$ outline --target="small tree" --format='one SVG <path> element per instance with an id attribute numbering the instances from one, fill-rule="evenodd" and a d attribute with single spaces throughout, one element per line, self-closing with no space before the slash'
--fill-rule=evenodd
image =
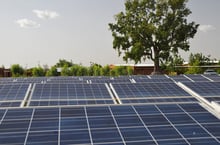
<path id="1" fill-rule="evenodd" d="M 46 74 L 44 69 L 43 68 L 39 66 L 40 67 L 36 67 L 32 69 L 32 75 L 36 77 L 42 76 L 46 76 L 44 75 Z"/>
<path id="2" fill-rule="evenodd" d="M 190 65 L 194 64 L 194 61 L 195 63 L 198 59 L 199 65 L 212 65 L 212 62 L 216 59 L 212 59 L 210 55 L 206 56 L 201 53 L 194 53 L 196 54 L 191 53 L 189 57 L 189 63 Z"/>
<path id="3" fill-rule="evenodd" d="M 154 74 L 160 73 L 160 62 L 166 61 L 170 61 L 174 58 L 172 57 L 177 55 L 180 49 L 187 51 L 189 50 L 189 39 L 194 37 L 194 36 L 197 31 L 198 25 L 193 22 L 188 23 L 187 16 L 191 14 L 191 12 L 186 6 L 187 0 L 125 0 L 125 12 L 121 12 L 115 16 L 116 24 L 110 23 L 109 27 L 112 32 L 113 39 L 113 48 L 117 50 L 119 55 L 124 54 L 123 59 L 126 61 L 134 59 L 135 63 L 140 62 L 143 60 L 150 59 L 154 62 Z"/>
<path id="4" fill-rule="evenodd" d="M 69 67 L 67 66 L 69 65 L 64 65 L 62 68 L 61 72 L 61 76 L 71 76 L 71 72 Z"/>
<path id="5" fill-rule="evenodd" d="M 58 61 L 55 66 L 57 67 L 61 67 L 60 68 L 65 66 L 70 67 L 74 65 L 71 61 L 68 61 L 64 59 L 59 59 L 59 63 Z"/>
<path id="6" fill-rule="evenodd" d="M 59 74 L 56 67 L 54 66 L 53 66 L 47 71 L 46 76 L 59 76 Z"/>
<path id="7" fill-rule="evenodd" d="M 23 76 L 24 72 L 24 70 L 19 64 L 15 64 L 11 66 L 11 70 L 13 78 L 14 77 L 18 77 Z"/>
<path id="8" fill-rule="evenodd" d="M 195 60 L 193 64 L 192 63 L 191 67 L 189 67 L 187 72 L 185 73 L 188 74 L 201 74 L 203 72 L 203 68 L 202 70 L 200 66 L 199 68 L 200 64 L 200 61 L 199 60 Z"/>
<path id="9" fill-rule="evenodd" d="M 130 66 L 128 66 L 127 69 L 127 74 L 129 75 L 133 75 L 134 71 L 134 69 Z"/>
<path id="10" fill-rule="evenodd" d="M 110 76 L 110 69 L 109 65 L 105 65 L 107 66 L 102 67 L 101 71 L 101 75 L 104 76 Z"/>
<path id="11" fill-rule="evenodd" d="M 102 66 L 96 63 L 91 63 L 91 66 L 89 68 L 89 75 L 92 76 L 100 76 L 101 74 L 101 72 Z"/>
<path id="12" fill-rule="evenodd" d="M 117 68 L 114 68 L 110 70 L 110 76 L 118 76 L 116 69 Z"/>

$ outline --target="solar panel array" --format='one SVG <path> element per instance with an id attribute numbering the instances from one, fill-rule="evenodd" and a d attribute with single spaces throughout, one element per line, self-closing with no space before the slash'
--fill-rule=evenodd
<path id="1" fill-rule="evenodd" d="M 214 101 L 219 102 L 220 90 L 220 81 L 218 81 L 218 76 L 200 75 L 196 76 L 192 75 L 183 76 L 134 76 L 112 77 L 50 77 L 28 78 L 14 78 L 0 79 L 0 145 L 35 144 L 54 144 L 59 145 L 63 144 L 92 145 L 164 145 L 208 145 L 220 145 L 220 114 L 210 106 L 201 102 L 189 91 L 177 82 L 181 82 L 185 87 L 210 101 Z"/>
<path id="2" fill-rule="evenodd" d="M 113 145 L 131 145 L 148 144 L 152 145 L 163 144 L 176 144 L 187 145 L 191 144 L 195 145 L 208 144 L 216 145 L 220 144 L 220 123 L 218 119 L 203 108 L 197 104 L 169 104 L 167 105 L 145 105 L 113 106 L 91 107 L 71 107 L 67 108 L 63 107 L 51 108 L 37 108 L 15 109 L 4 109 L 0 110 L 0 140 L 1 140 L 0 144 L 82 144 L 102 145 L 106 144 Z"/>
<path id="3" fill-rule="evenodd" d="M 182 83 L 185 85 L 189 88 L 195 92 L 209 101 L 215 101 L 220 103 L 220 82 L 186 82 Z"/>
<path id="4" fill-rule="evenodd" d="M 116 95 L 122 103 L 126 104 L 129 103 L 154 103 L 173 102 L 197 102 L 197 100 L 192 96 L 185 91 L 173 82 L 169 83 L 161 83 L 156 82 L 158 83 L 144 83 L 116 84 L 112 84 L 112 88 L 113 88 Z"/>

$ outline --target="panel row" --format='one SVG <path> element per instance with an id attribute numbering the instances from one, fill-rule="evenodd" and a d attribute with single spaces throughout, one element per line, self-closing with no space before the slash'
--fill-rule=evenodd
<path id="1" fill-rule="evenodd" d="M 213 81 L 220 82 L 220 76 L 218 75 L 181 75 L 173 76 L 161 75 L 157 76 L 143 75 L 132 75 L 130 76 L 108 77 L 106 76 L 84 76 L 78 77 L 74 76 L 64 77 L 39 77 L 19 78 L 0 78 L 0 84 L 13 83 L 11 84 L 20 83 L 131 83 L 138 82 L 136 83 L 147 82 L 169 82 L 173 81 L 178 82 L 199 82 L 204 81 L 208 82 Z"/>
<path id="2" fill-rule="evenodd" d="M 191 144 L 196 145 L 206 144 L 216 145 L 220 145 L 220 120 L 203 108 L 198 104 L 169 104 L 165 105 L 136 105 L 120 106 L 81 107 L 37 108 L 15 109 L 4 109 L 0 110 L 0 144 L 25 144 L 76 144 L 81 145 L 85 144 L 102 145 L 106 144 L 113 145 L 147 145 L 157 145 L 164 144 L 187 145 Z"/>
<path id="3" fill-rule="evenodd" d="M 173 82 L 159 82 L 155 83 L 118 83 L 104 84 L 100 83 L 94 84 L 85 84 L 81 83 L 77 84 L 66 84 L 62 83 L 44 84 L 6 84 L 0 84 L 0 107 L 18 107 L 23 105 L 38 106 L 56 106 L 73 105 L 77 105 L 116 104 L 133 104 L 162 103 L 170 103 L 193 102 L 199 102 L 196 98 L 183 89 L 180 85 Z M 209 101 L 214 101 L 220 103 L 220 82 L 183 82 L 182 84 L 186 86 L 190 90 L 195 92 Z"/>

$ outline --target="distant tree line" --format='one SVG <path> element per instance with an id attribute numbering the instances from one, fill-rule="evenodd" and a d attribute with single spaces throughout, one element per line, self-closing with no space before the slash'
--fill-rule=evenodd
<path id="1" fill-rule="evenodd" d="M 89 67 L 81 65 L 82 64 L 75 64 L 71 62 L 64 59 L 60 59 L 55 65 L 50 68 L 46 67 L 39 66 L 29 69 L 24 69 L 21 65 L 17 64 L 12 65 L 11 68 L 11 72 L 13 77 L 20 77 L 25 76 L 23 77 L 30 76 L 38 77 L 45 76 L 111 76 L 128 75 L 132 75 L 133 73 L 133 67 L 127 66 L 115 66 L 112 68 L 111 69 L 109 65 L 103 66 L 96 63 L 91 63 L 91 65 Z"/>
<path id="2" fill-rule="evenodd" d="M 87 67 L 80 64 L 75 64 L 70 61 L 68 61 L 64 59 L 60 59 L 55 65 L 50 68 L 46 66 L 43 67 L 39 65 L 39 66 L 29 69 L 24 69 L 21 65 L 17 64 L 12 65 L 11 68 L 11 72 L 13 77 L 32 76 L 38 77 L 45 76 L 113 76 L 128 75 L 132 75 L 134 71 L 133 67 L 127 66 L 115 66 L 111 68 L 109 65 L 102 66 L 102 65 L 95 63 L 91 63 L 91 65 Z M 180 67 L 183 66 L 184 60 L 179 56 L 174 57 L 171 62 L 162 64 L 161 69 L 168 74 L 200 74 L 204 72 L 207 68 L 205 67 L 199 67 L 201 66 L 205 66 L 220 65 L 220 60 L 217 64 L 212 62 L 214 62 L 218 61 L 210 56 L 211 55 L 206 56 L 201 53 L 197 53 L 193 54 L 191 53 L 189 57 L 189 61 L 188 66 L 184 67 Z M 219 74 L 220 72 L 220 68 L 215 68 L 215 69 Z"/>

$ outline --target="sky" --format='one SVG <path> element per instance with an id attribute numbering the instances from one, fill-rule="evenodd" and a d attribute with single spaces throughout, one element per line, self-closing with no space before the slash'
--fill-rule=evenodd
<path id="1" fill-rule="evenodd" d="M 114 15 L 124 10 L 124 0 L 0 0 L 0 66 L 10 67 L 13 64 L 19 64 L 26 68 L 35 67 L 39 65 L 46 65 L 51 66 L 57 63 L 61 59 L 65 59 L 74 63 L 87 66 L 91 63 L 97 63 L 102 65 L 111 64 L 124 64 L 122 57 L 118 57 L 117 51 L 114 50 L 112 44 L 113 39 L 107 23 L 115 23 Z M 220 50 L 219 46 L 220 38 L 220 21 L 219 12 L 220 0 L 189 0 L 187 7 L 189 7 L 192 12 L 192 14 L 188 17 L 189 21 L 194 21 L 200 25 L 199 29 L 195 37 L 190 40 L 191 47 L 189 52 L 181 52 L 181 56 L 187 61 L 190 53 L 202 53 L 205 55 L 211 55 L 212 58 L 220 59 Z M 147 61 L 141 63 L 152 63 Z"/>

